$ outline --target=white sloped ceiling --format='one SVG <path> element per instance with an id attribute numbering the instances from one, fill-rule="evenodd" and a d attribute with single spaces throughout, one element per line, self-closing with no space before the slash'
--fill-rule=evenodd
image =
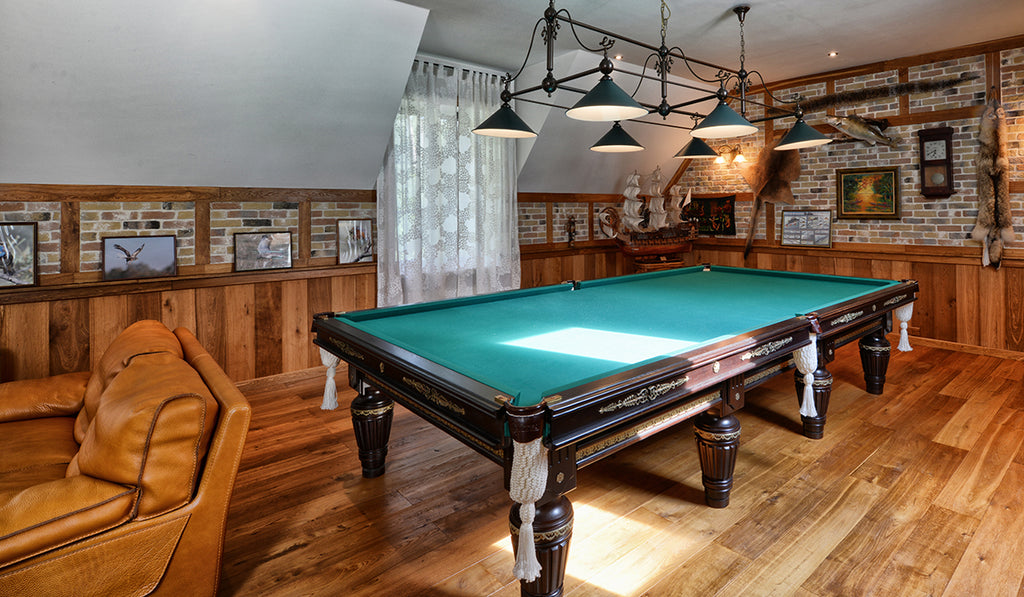
<path id="1" fill-rule="evenodd" d="M 152 0 L 92 0 L 83 3 L 54 0 L 18 0 L 0 3 L 0 183 L 245 186 L 372 189 L 429 11 L 393 0 L 191 0 L 171 2 Z"/>

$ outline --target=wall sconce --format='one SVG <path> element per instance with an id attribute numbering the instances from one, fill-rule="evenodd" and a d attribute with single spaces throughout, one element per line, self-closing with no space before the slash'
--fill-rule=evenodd
<path id="1" fill-rule="evenodd" d="M 738 144 L 737 146 L 723 146 L 718 148 L 718 156 L 714 161 L 715 164 L 722 164 L 726 165 L 734 163 L 742 163 L 746 161 L 745 156 L 741 153 L 741 148 Z"/>

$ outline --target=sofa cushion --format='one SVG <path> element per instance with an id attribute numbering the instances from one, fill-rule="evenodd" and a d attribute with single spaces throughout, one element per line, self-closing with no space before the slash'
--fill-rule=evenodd
<path id="1" fill-rule="evenodd" d="M 82 407 L 86 385 L 90 377 L 90 372 L 78 372 L 57 375 L 45 378 L 12 381 L 0 384 L 0 422 L 33 419 L 44 417 L 76 416 Z"/>
<path id="2" fill-rule="evenodd" d="M 112 482 L 141 488 L 137 515 L 142 518 L 159 514 L 184 505 L 191 499 L 216 420 L 218 405 L 197 372 L 179 357 L 168 352 L 136 355 L 109 384 L 101 395 L 79 451 L 67 469 L 68 476 L 83 474 Z"/>
<path id="3" fill-rule="evenodd" d="M 143 320 L 133 324 L 120 333 L 108 347 L 92 372 L 85 390 L 83 407 L 79 413 L 75 429 L 75 439 L 81 444 L 94 415 L 102 394 L 111 381 L 138 355 L 165 352 L 181 358 L 183 353 L 176 336 L 161 323 L 153 320 Z"/>
<path id="4" fill-rule="evenodd" d="M 31 486 L 17 492 L 0 492 L 0 561 L 6 565 L 95 534 L 129 521 L 134 508 L 139 490 L 85 476 L 69 477 Z"/>
<path id="5" fill-rule="evenodd" d="M 40 419 L 0 423 L 0 492 L 19 490 L 32 485 L 64 477 L 67 466 L 80 447 L 73 438 L 74 417 L 49 417 Z"/>

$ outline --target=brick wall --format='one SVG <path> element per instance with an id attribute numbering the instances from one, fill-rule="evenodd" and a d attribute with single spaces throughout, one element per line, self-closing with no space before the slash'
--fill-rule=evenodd
<path id="1" fill-rule="evenodd" d="M 103 239 L 109 237 L 126 237 L 175 235 L 178 266 L 195 264 L 194 232 L 195 206 L 193 202 L 136 202 L 104 201 L 100 202 L 83 202 L 80 207 L 80 272 L 101 271 L 102 249 Z M 40 250 L 40 257 L 59 264 L 59 243 L 53 246 L 54 252 Z M 38 209 L 40 204 L 33 204 L 33 208 Z M 61 212 L 56 204 L 56 214 Z"/>
<path id="2" fill-rule="evenodd" d="M 792 186 L 796 204 L 776 206 L 776 231 L 781 230 L 781 210 L 791 208 L 829 209 L 836 213 L 836 169 L 844 168 L 899 166 L 901 195 L 899 220 L 863 219 L 836 219 L 833 223 L 833 242 L 962 246 L 975 243 L 968 238 L 977 214 L 976 160 L 978 119 L 969 118 L 890 127 L 883 132 L 900 140 L 896 148 L 873 146 L 854 140 L 837 141 L 822 147 L 801 150 L 801 176 Z M 954 194 L 947 198 L 924 197 L 919 193 L 920 181 L 917 130 L 943 126 L 953 127 Z M 1001 94 L 1007 111 L 1010 142 L 1008 149 L 1013 179 L 1019 180 L 1024 172 L 1024 66 L 1024 48 L 1001 52 Z M 696 193 L 750 191 L 735 165 L 718 165 L 705 161 L 695 161 L 678 182 Z M 953 88 L 932 93 L 913 94 L 909 98 L 910 114 L 975 106 L 985 102 L 984 76 Z M 973 56 L 961 59 L 938 62 L 908 69 L 910 81 L 957 76 L 966 71 L 984 75 L 984 56 Z M 880 119 L 899 115 L 899 98 L 887 98 L 862 104 L 835 108 L 838 115 L 854 114 L 864 117 Z M 836 81 L 835 88 L 838 92 L 899 82 L 897 71 L 886 71 L 875 74 Z M 797 94 L 809 97 L 825 93 L 825 84 L 818 84 L 772 91 L 776 96 L 785 99 Z M 1024 196 L 1015 193 L 1011 196 L 1015 229 L 1020 240 L 1024 241 Z M 736 210 L 739 237 L 745 235 L 750 217 L 751 203 L 738 203 Z M 740 142 L 745 156 L 756 161 L 762 139 L 753 136 Z M 823 113 L 807 115 L 808 124 L 823 124 Z M 755 238 L 765 239 L 765 224 L 761 220 Z M 785 118 L 775 124 L 781 130 L 788 126 Z"/>
<path id="3" fill-rule="evenodd" d="M 292 232 L 292 255 L 297 253 L 298 213 L 298 202 L 285 201 L 222 202 L 218 201 L 210 204 L 210 260 L 211 264 L 232 263 L 234 254 L 234 237 L 235 233 L 256 232 Z"/>

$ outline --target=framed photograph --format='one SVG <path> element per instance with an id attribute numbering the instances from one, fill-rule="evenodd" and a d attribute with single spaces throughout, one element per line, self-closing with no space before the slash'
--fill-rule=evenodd
<path id="1" fill-rule="evenodd" d="M 117 280 L 171 276 L 176 275 L 176 237 L 172 235 L 162 236 L 130 237 L 103 237 L 102 243 L 103 280 Z"/>
<path id="2" fill-rule="evenodd" d="M 241 271 L 264 270 L 290 268 L 292 264 L 291 240 L 292 236 L 291 232 L 266 232 L 234 233 L 234 271 Z"/>
<path id="3" fill-rule="evenodd" d="M 37 251 L 37 225 L 34 221 L 30 223 L 6 223 L 0 224 L 0 287 L 25 286 L 31 286 L 38 283 Z"/>
<path id="4" fill-rule="evenodd" d="M 338 263 L 342 264 L 373 260 L 372 219 L 342 219 L 337 221 L 338 241 Z"/>
<path id="5" fill-rule="evenodd" d="M 858 219 L 899 219 L 900 183 L 899 166 L 892 167 L 844 169 L 836 169 L 837 191 L 837 218 Z"/>
<path id="6" fill-rule="evenodd" d="M 785 246 L 831 247 L 831 230 L 832 212 L 828 210 L 783 210 L 782 215 L 782 221 L 781 244 Z"/>

